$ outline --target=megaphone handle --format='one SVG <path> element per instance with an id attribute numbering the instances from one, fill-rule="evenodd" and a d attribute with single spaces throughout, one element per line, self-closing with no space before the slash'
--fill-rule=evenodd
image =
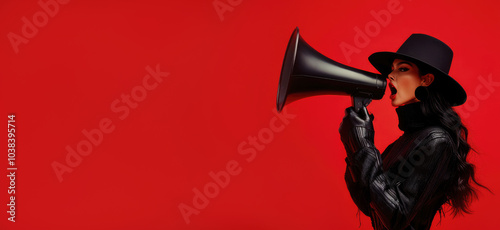
<path id="1" fill-rule="evenodd" d="M 364 107 L 368 106 L 371 102 L 373 100 L 369 98 L 362 97 L 351 96 L 352 101 L 352 105 L 355 111 L 355 112 L 359 114 L 360 110 Z"/>

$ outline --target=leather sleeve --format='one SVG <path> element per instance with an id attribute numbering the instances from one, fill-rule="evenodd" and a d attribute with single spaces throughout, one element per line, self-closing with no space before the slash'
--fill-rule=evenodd
<path id="1" fill-rule="evenodd" d="M 389 229 L 403 229 L 408 226 L 420 208 L 427 205 L 436 205 L 434 204 L 429 204 L 430 199 L 434 200 L 435 196 L 440 196 L 439 192 L 435 190 L 442 181 L 440 170 L 446 169 L 451 156 L 451 139 L 441 130 L 438 131 L 426 132 L 426 135 L 416 147 L 405 156 L 390 170 L 384 171 L 382 167 L 382 160 L 379 152 L 372 144 L 359 150 L 349 158 L 349 173 L 353 180 L 346 179 L 349 188 L 359 190 L 354 193 L 353 199 L 361 210 L 366 214 L 369 209 L 366 204 L 369 202 L 369 206 L 379 218 L 384 226 Z"/>
<path id="2" fill-rule="evenodd" d="M 346 159 L 347 165 L 345 173 L 345 178 L 344 178 L 349 192 L 352 199 L 356 205 L 366 216 L 370 216 L 370 211 L 371 210 L 370 203 L 370 196 L 369 191 L 367 187 L 362 187 L 361 184 L 354 181 L 349 164 L 347 157 Z"/>
<path id="3" fill-rule="evenodd" d="M 370 195 L 368 187 L 362 187 L 361 184 L 354 180 L 353 174 L 350 172 L 352 171 L 351 167 L 354 167 L 349 162 L 348 158 L 346 156 L 345 160 L 347 164 L 345 174 L 345 181 L 349 192 L 352 199 L 356 205 L 366 216 L 370 216 L 370 211 L 371 209 L 370 204 L 371 200 L 370 199 Z M 391 150 L 391 149 L 394 144 L 394 142 L 387 147 L 385 151 Z M 382 153 L 382 158 L 384 155 Z"/>

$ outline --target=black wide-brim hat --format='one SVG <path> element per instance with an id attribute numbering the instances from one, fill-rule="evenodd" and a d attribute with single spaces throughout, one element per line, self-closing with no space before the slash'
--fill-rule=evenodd
<path id="1" fill-rule="evenodd" d="M 449 46 L 437 39 L 428 35 L 422 34 L 412 34 L 402 45 L 396 52 L 378 52 L 369 56 L 369 60 L 374 67 L 383 75 L 388 76 L 388 74 L 392 72 L 391 67 L 395 59 L 403 59 L 414 63 L 421 68 L 423 67 L 435 76 L 434 82 L 429 87 L 433 88 L 445 98 L 452 106 L 456 106 L 464 104 L 467 98 L 467 94 L 461 85 L 449 75 L 449 72 L 453 57 L 453 52 Z"/>

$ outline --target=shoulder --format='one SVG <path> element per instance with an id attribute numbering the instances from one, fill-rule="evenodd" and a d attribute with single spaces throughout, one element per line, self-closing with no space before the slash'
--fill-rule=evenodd
<path id="1" fill-rule="evenodd" d="M 427 154 L 437 152 L 444 154 L 445 153 L 452 152 L 453 147 L 453 143 L 452 139 L 450 135 L 444 128 L 437 126 L 431 126 L 425 128 L 421 130 L 416 133 L 415 142 L 415 150 L 420 150 Z"/>
<path id="2" fill-rule="evenodd" d="M 416 141 L 419 140 L 424 143 L 428 142 L 441 143 L 452 143 L 452 139 L 449 133 L 443 128 L 439 126 L 429 126 L 414 133 L 414 137 Z"/>

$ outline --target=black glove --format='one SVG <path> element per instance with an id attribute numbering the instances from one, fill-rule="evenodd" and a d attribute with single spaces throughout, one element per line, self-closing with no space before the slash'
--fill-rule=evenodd
<path id="1" fill-rule="evenodd" d="M 374 147 L 374 131 L 372 122 L 374 118 L 373 114 L 368 114 L 366 107 L 362 107 L 359 114 L 354 111 L 353 107 L 350 107 L 345 110 L 345 115 L 339 129 L 340 136 L 346 150 L 348 157 L 349 158 L 353 157 L 354 153 L 366 147 Z"/>

